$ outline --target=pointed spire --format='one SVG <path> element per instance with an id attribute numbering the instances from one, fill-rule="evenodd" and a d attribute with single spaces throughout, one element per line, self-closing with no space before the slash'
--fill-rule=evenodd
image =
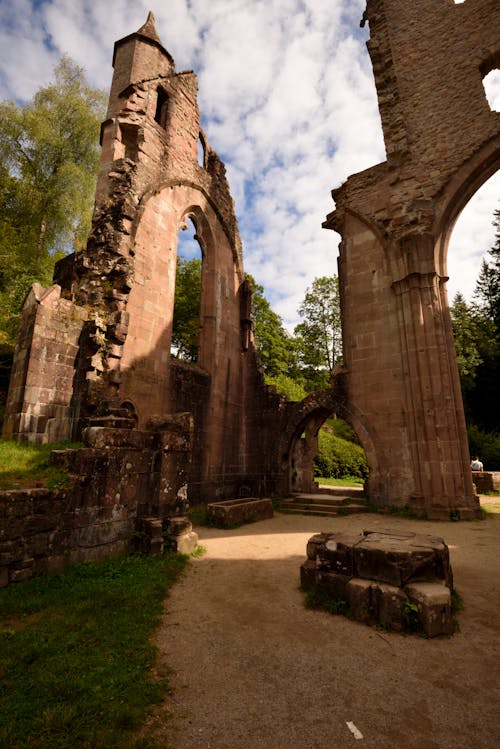
<path id="1" fill-rule="evenodd" d="M 164 54 L 169 61 L 173 69 L 174 66 L 174 61 L 171 55 L 164 47 L 156 30 L 155 23 L 155 17 L 152 11 L 149 11 L 146 21 L 137 31 L 115 42 L 113 58 L 113 68 L 115 64 L 116 52 L 118 47 L 125 43 L 135 40 L 141 39 L 146 42 L 155 46 Z"/>
<path id="2" fill-rule="evenodd" d="M 139 34 L 147 37 L 161 44 L 161 41 L 156 30 L 155 23 L 155 17 L 152 11 L 149 11 L 146 22 L 141 27 L 137 32 Z"/>

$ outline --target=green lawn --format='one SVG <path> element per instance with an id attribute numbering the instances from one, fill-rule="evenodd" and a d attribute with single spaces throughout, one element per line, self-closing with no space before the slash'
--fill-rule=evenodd
<path id="1" fill-rule="evenodd" d="M 75 566 L 53 576 L 46 576 L 0 590 L 0 747 L 15 749 L 142 749 L 155 746 L 154 742 L 136 738 L 137 728 L 142 724 L 149 706 L 160 701 L 168 688 L 167 675 L 153 677 L 151 669 L 155 661 L 155 649 L 150 640 L 160 621 L 163 600 L 169 588 L 184 566 L 187 558 L 167 553 L 161 557 L 128 556 L 116 560 Z"/>
<path id="2" fill-rule="evenodd" d="M 38 444 L 0 439 L 0 489 L 14 489 L 22 487 L 46 486 L 52 488 L 63 486 L 66 480 L 66 474 L 63 468 L 49 465 L 50 454 L 52 450 L 82 447 L 81 443 L 61 442 L 45 444 Z"/>
<path id="3" fill-rule="evenodd" d="M 358 478 L 360 477 L 346 476 L 348 477 L 338 478 L 339 479 L 328 477 L 315 477 L 315 481 L 319 484 L 327 485 L 332 486 L 358 486 L 362 487 L 364 483 L 363 479 Z"/>

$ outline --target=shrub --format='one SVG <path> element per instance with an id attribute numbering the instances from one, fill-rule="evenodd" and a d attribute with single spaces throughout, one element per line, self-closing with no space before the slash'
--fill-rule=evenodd
<path id="1" fill-rule="evenodd" d="M 365 454 L 361 447 L 322 428 L 318 434 L 318 454 L 315 461 L 314 472 L 316 476 L 340 478 L 346 475 L 367 479 L 369 471 Z"/>
<path id="2" fill-rule="evenodd" d="M 469 447 L 471 456 L 478 455 L 483 463 L 485 470 L 491 470 L 495 471 L 500 470 L 500 434 L 485 432 L 475 425 L 469 425 L 467 431 L 468 435 Z"/>

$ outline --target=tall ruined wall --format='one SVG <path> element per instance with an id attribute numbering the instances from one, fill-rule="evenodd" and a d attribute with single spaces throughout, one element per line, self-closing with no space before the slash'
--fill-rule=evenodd
<path id="1" fill-rule="evenodd" d="M 337 229 L 342 236 L 339 265 L 344 341 L 345 380 L 348 398 L 363 414 L 377 456 L 367 485 L 371 500 L 380 503 L 408 504 L 437 517 L 478 514 L 478 503 L 471 480 L 466 432 L 446 290 L 446 245 L 455 219 L 471 195 L 500 165 L 500 114 L 489 109 L 481 78 L 500 62 L 500 6 L 490 0 L 467 0 L 459 5 L 449 0 L 423 0 L 417 5 L 410 0 L 368 0 L 364 18 L 370 25 L 369 53 L 372 61 L 388 161 L 352 176 L 333 195 L 337 209 L 328 217 L 324 227 Z"/>
<path id="2" fill-rule="evenodd" d="M 224 166 L 200 129 L 196 76 L 191 71 L 176 73 L 172 58 L 159 41 L 151 14 L 142 28 L 115 43 L 113 59 L 114 72 L 106 119 L 101 128 L 102 147 L 92 227 L 86 249 L 58 263 L 49 297 L 60 294 L 57 311 L 61 325 L 72 329 L 70 372 L 64 372 L 64 413 L 57 411 L 52 434 L 78 437 L 88 424 L 146 429 L 153 418 L 189 411 L 196 421 L 189 494 L 195 499 L 231 496 L 250 484 L 259 492 L 267 467 L 266 437 L 262 435 L 263 412 L 271 395 L 265 387 L 253 345 L 249 295 L 244 280 L 241 242 Z M 202 283 L 199 352 L 197 364 L 182 363 L 171 356 L 171 347 L 178 234 L 190 218 L 194 224 L 202 255 Z M 46 387 L 47 377 L 59 383 L 60 371 L 50 369 L 32 356 L 49 329 L 28 318 L 31 312 L 25 311 L 24 342 L 17 352 L 17 389 L 12 391 L 9 435 L 45 441 L 50 437 L 44 421 L 28 422 L 23 415 L 30 410 L 30 391 L 23 387 L 26 369 Z M 44 412 L 53 413 L 57 395 L 39 390 L 35 396 L 48 401 Z M 55 340 L 54 362 L 62 357 L 61 340 Z M 64 430 L 57 416 L 64 417 Z"/>

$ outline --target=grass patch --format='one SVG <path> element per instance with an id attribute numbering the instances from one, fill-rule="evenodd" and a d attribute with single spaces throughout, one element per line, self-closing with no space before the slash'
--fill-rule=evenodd
<path id="1" fill-rule="evenodd" d="M 192 524 L 196 526 L 208 526 L 209 522 L 207 514 L 207 504 L 199 504 L 197 505 L 191 506 L 188 512 L 188 517 Z"/>
<path id="2" fill-rule="evenodd" d="M 0 489 L 5 490 L 32 487 L 62 488 L 67 482 L 67 475 L 66 470 L 58 466 L 51 466 L 49 462 L 51 450 L 80 448 L 82 443 L 62 442 L 39 444 L 0 439 Z"/>
<path id="3" fill-rule="evenodd" d="M 359 477 L 350 476 L 346 476 L 341 478 L 323 477 L 315 477 L 314 479 L 318 484 L 332 486 L 363 486 L 364 480 Z"/>
<path id="4" fill-rule="evenodd" d="M 481 509 L 484 516 L 489 515 L 499 514 L 500 512 L 500 503 L 495 503 L 493 504 L 485 504 L 481 506 Z"/>
<path id="5" fill-rule="evenodd" d="M 189 555 L 194 558 L 199 558 L 205 555 L 207 550 L 206 547 L 205 547 L 201 545 L 197 545 L 193 552 Z"/>
<path id="6" fill-rule="evenodd" d="M 348 604 L 347 600 L 335 598 L 324 590 L 314 585 L 313 587 L 306 591 L 305 604 L 307 608 L 319 609 L 324 610 L 332 614 L 337 614 L 348 615 Z"/>
<path id="7" fill-rule="evenodd" d="M 138 749 L 145 741 L 136 738 L 135 731 L 143 722 L 148 707 L 161 700 L 168 686 L 165 678 L 156 678 L 150 673 L 155 660 L 155 649 L 149 640 L 160 620 L 163 598 L 188 559 L 180 555 L 168 554 L 160 557 L 127 556 L 116 560 L 75 566 L 55 575 L 42 577 L 0 590 L 0 746 L 12 749 L 86 749 Z"/>

